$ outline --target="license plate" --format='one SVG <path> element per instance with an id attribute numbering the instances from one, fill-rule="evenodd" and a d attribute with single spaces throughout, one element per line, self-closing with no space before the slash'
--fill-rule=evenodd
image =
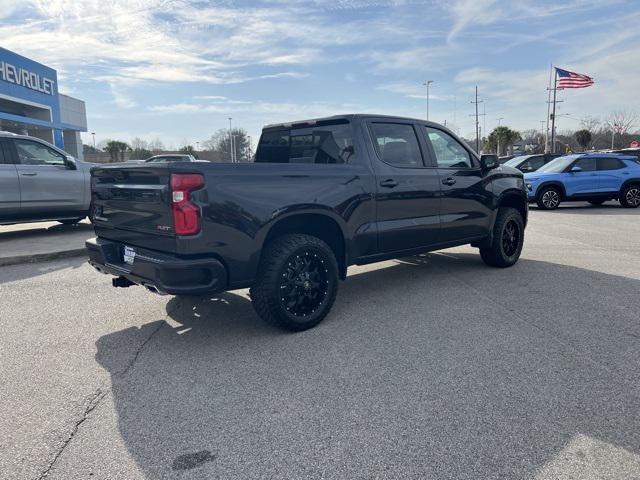
<path id="1" fill-rule="evenodd" d="M 131 247 L 125 246 L 123 252 L 123 261 L 128 264 L 133 265 L 136 254 L 135 250 Z"/>

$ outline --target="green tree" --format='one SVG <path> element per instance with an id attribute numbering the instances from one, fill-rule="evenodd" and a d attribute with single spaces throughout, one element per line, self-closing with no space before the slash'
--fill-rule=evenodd
<path id="1" fill-rule="evenodd" d="M 588 146 L 592 139 L 592 135 L 590 131 L 585 129 L 583 129 L 575 132 L 574 136 L 579 145 L 581 146 L 583 151 L 586 150 L 587 146 Z"/>
<path id="2" fill-rule="evenodd" d="M 512 130 L 506 126 L 499 126 L 494 129 L 489 136 L 485 145 L 486 150 L 494 151 L 499 155 L 504 152 L 517 141 L 521 139 L 521 135 L 518 131 Z"/>
<path id="3" fill-rule="evenodd" d="M 103 149 L 104 151 L 109 153 L 111 158 L 112 162 L 118 162 L 118 156 L 120 156 L 120 161 L 124 161 L 124 153 L 131 150 L 128 144 L 124 142 L 115 140 L 108 140 Z"/>
<path id="4" fill-rule="evenodd" d="M 191 145 L 185 145 L 179 149 L 179 153 L 182 153 L 191 155 L 197 159 L 198 159 L 198 156 L 193 146 Z"/>

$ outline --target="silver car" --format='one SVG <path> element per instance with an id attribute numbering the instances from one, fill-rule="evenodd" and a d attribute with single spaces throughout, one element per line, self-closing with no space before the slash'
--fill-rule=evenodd
<path id="1" fill-rule="evenodd" d="M 89 215 L 91 195 L 90 188 L 90 168 L 95 165 L 77 160 L 60 149 L 42 140 L 32 137 L 5 132 L 0 132 L 0 225 L 19 223 L 56 220 L 66 224 L 76 223 Z"/>

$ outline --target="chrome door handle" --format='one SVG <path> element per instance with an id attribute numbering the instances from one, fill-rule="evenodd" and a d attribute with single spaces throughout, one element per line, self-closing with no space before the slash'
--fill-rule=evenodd
<path id="1" fill-rule="evenodd" d="M 451 186 L 455 184 L 456 182 L 456 180 L 451 177 L 448 178 L 441 181 L 445 185 Z"/>

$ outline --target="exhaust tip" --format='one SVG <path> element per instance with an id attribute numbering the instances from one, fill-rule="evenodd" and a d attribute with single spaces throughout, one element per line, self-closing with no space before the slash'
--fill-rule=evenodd
<path id="1" fill-rule="evenodd" d="M 126 288 L 136 284 L 135 283 L 124 277 L 118 277 L 112 279 L 112 286 L 118 288 Z"/>

